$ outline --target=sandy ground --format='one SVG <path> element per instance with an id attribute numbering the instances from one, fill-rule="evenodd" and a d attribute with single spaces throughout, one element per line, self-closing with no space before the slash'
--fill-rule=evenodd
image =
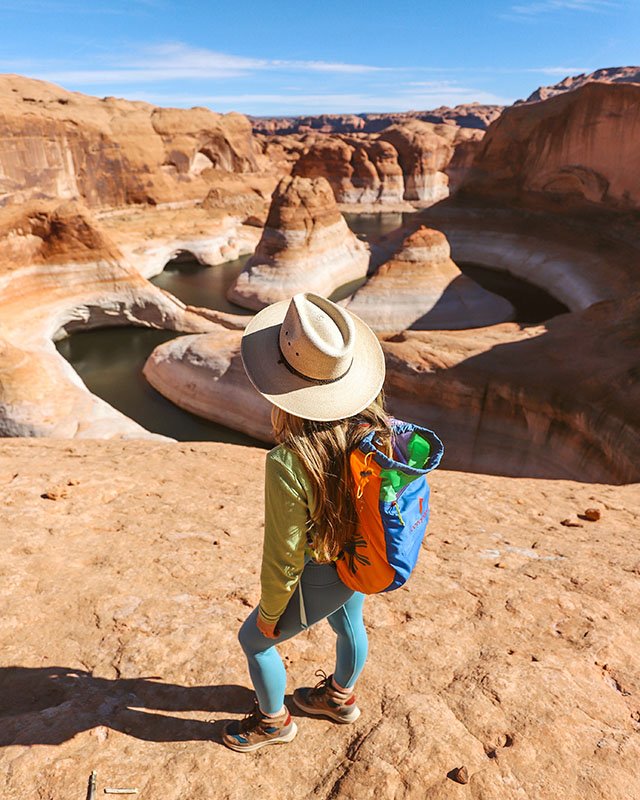
<path id="1" fill-rule="evenodd" d="M 433 474 L 432 518 L 421 562 L 405 589 L 368 599 L 365 607 L 371 655 L 357 690 L 362 716 L 353 726 L 337 726 L 326 720 L 298 717 L 299 735 L 293 743 L 237 755 L 219 744 L 222 725 L 250 709 L 253 695 L 235 631 L 257 599 L 262 526 L 262 451 L 222 444 L 2 439 L 0 443 L 0 544 L 3 556 L 0 565 L 0 796 L 5 800 L 72 800 L 84 798 L 90 770 L 98 770 L 98 797 L 105 786 L 136 786 L 144 800 L 222 800 L 235 798 L 444 798 L 561 800 L 634 800 L 640 796 L 640 700 L 639 485 L 618 487 L 440 472 Z M 313 682 L 316 668 L 332 669 L 333 635 L 325 623 L 281 647 L 289 672 L 289 689 Z M 447 775 L 464 764 L 470 781 L 462 786 Z M 577 518 L 590 506 L 603 513 L 597 523 Z M 560 525 L 567 518 L 580 527 Z"/>

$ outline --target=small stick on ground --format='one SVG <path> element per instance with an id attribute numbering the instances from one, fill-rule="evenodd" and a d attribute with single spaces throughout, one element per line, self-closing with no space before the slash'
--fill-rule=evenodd
<path id="1" fill-rule="evenodd" d="M 96 791 L 97 771 L 93 770 L 90 776 L 88 786 L 87 796 L 87 800 L 95 800 L 96 796 Z"/>

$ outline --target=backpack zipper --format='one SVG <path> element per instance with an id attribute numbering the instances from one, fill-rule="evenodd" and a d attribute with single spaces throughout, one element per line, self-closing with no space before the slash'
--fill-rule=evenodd
<path id="1" fill-rule="evenodd" d="M 393 501 L 393 505 L 395 505 L 398 516 L 400 521 L 403 526 L 405 526 L 405 523 L 402 517 L 397 500 Z"/>

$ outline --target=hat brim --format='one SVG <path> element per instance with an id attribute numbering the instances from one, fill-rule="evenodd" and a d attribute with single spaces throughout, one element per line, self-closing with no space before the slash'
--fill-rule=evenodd
<path id="1" fill-rule="evenodd" d="M 355 330 L 353 360 L 348 372 L 338 380 L 325 384 L 313 383 L 294 373 L 285 364 L 279 348 L 279 333 L 291 300 L 284 300 L 268 306 L 255 315 L 246 327 L 241 343 L 241 357 L 248 377 L 259 393 L 276 406 L 296 416 L 317 421 L 331 421 L 350 417 L 366 408 L 378 395 L 384 383 L 385 371 L 384 353 L 375 333 L 357 316 L 345 309 L 353 321 Z"/>

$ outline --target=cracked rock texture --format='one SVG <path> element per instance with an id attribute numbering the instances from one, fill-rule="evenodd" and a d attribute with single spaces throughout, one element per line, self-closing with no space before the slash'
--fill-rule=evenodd
<path id="1" fill-rule="evenodd" d="M 84 797 L 90 770 L 97 769 L 99 797 L 104 786 L 134 786 L 149 800 L 230 800 L 248 796 L 318 798 L 525 800 L 628 800 L 640 796 L 640 681 L 637 662 L 639 630 L 637 530 L 640 519 L 640 486 L 617 487 L 437 472 L 432 477 L 432 519 L 419 566 L 405 589 L 367 599 L 365 610 L 371 654 L 357 690 L 363 716 L 351 727 L 298 716 L 299 735 L 292 744 L 237 755 L 220 744 L 221 725 L 251 708 L 248 673 L 236 638 L 237 628 L 257 599 L 263 511 L 261 489 L 264 452 L 232 445 L 106 441 L 4 440 L 0 451 L 2 579 L 3 613 L 0 618 L 0 794 L 4 800 Z M 324 622 L 281 648 L 288 667 L 288 690 L 312 682 L 315 668 L 332 669 L 333 635 Z M 591 506 L 602 510 L 601 520 L 592 523 L 577 516 Z M 463 786 L 447 776 L 465 765 L 470 782 Z M 581 527 L 559 525 L 567 517 Z"/>

